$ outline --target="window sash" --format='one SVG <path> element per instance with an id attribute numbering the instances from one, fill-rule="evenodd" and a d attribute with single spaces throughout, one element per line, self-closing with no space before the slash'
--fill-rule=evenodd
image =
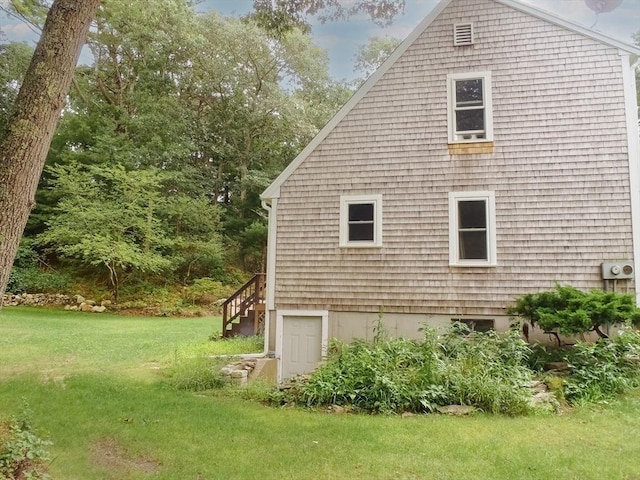
<path id="1" fill-rule="evenodd" d="M 454 266 L 494 266 L 496 262 L 495 221 L 495 203 L 494 192 L 450 192 L 450 264 Z"/>
<path id="2" fill-rule="evenodd" d="M 340 247 L 380 247 L 382 244 L 382 196 L 378 194 L 373 195 L 365 195 L 341 196 L 340 213 Z"/>
<path id="3" fill-rule="evenodd" d="M 454 73 L 447 75 L 447 96 L 448 106 L 447 110 L 448 130 L 448 143 L 479 142 L 493 141 L 493 134 L 491 72 L 487 71 Z"/>
<path id="4" fill-rule="evenodd" d="M 486 129 L 485 110 L 485 95 L 484 90 L 485 83 L 483 78 L 464 78 L 466 79 L 454 80 L 455 102 L 454 112 L 455 122 L 455 135 L 476 134 L 484 134 Z M 464 90 L 461 83 L 479 82 L 479 96 L 473 93 L 465 99 L 464 95 Z"/>

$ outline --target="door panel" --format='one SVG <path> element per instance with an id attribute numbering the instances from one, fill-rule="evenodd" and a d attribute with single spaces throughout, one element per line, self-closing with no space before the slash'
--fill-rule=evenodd
<path id="1" fill-rule="evenodd" d="M 283 339 L 282 362 L 282 379 L 284 380 L 298 374 L 308 373 L 314 370 L 322 358 L 322 317 L 318 316 L 285 316 L 283 319 Z"/>

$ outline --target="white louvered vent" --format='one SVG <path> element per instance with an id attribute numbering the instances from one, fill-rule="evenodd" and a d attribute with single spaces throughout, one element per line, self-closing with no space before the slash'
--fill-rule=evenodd
<path id="1" fill-rule="evenodd" d="M 460 46 L 471 45 L 474 43 L 473 24 L 471 23 L 461 23 L 454 25 L 454 46 Z"/>

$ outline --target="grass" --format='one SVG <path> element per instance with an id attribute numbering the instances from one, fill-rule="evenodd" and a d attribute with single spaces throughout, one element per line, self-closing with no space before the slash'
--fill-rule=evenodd
<path id="1" fill-rule="evenodd" d="M 175 391 L 150 364 L 169 366 L 174 358 L 186 352 L 200 352 L 215 327 L 213 319 L 150 319 L 84 315 L 32 309 L 5 308 L 0 313 L 0 416 L 9 416 L 20 410 L 24 398 L 30 404 L 35 427 L 53 441 L 51 473 L 54 479 L 190 479 L 425 479 L 444 480 L 505 479 L 601 479 L 640 480 L 636 459 L 640 451 L 640 392 L 608 405 L 580 408 L 561 416 L 506 417 L 482 415 L 460 418 L 429 415 L 404 418 L 393 416 L 336 415 L 292 409 L 277 409 L 234 398 Z"/>

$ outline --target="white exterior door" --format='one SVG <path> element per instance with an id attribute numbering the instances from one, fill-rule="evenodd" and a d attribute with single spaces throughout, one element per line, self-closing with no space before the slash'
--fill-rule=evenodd
<path id="1" fill-rule="evenodd" d="M 282 320 L 281 380 L 285 380 L 295 375 L 308 373 L 314 370 L 323 357 L 323 316 L 289 315 L 283 315 Z"/>

